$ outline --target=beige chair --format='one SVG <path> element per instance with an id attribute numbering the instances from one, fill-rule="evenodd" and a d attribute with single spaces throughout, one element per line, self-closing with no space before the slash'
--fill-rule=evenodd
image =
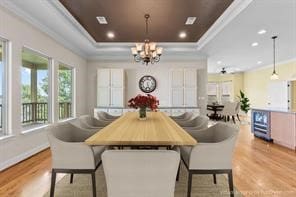
<path id="1" fill-rule="evenodd" d="M 194 113 L 192 112 L 186 112 L 178 116 L 170 116 L 173 120 L 178 121 L 178 120 L 182 121 L 186 121 L 192 119 L 192 118 L 194 115 Z"/>
<path id="2" fill-rule="evenodd" d="M 223 117 L 225 122 L 229 120 L 229 119 L 231 116 L 233 121 L 235 124 L 235 116 L 239 115 L 238 114 L 238 110 L 237 107 L 239 104 L 239 102 L 225 102 L 224 105 L 224 109 L 223 107 L 222 111 L 217 112 L 217 114 Z"/>
<path id="3" fill-rule="evenodd" d="M 83 124 L 79 118 L 74 118 L 76 119 L 70 120 L 67 122 L 74 126 L 82 130 L 86 130 L 92 133 L 92 135 L 99 131 L 99 130 L 103 128 L 103 126 L 101 127 L 90 127 L 87 125 Z"/>
<path id="4" fill-rule="evenodd" d="M 110 124 L 111 123 L 110 121 L 106 121 L 98 119 L 95 118 L 89 115 L 83 115 L 78 118 L 83 128 L 96 129 L 100 129 Z"/>
<path id="5" fill-rule="evenodd" d="M 193 119 L 188 121 L 176 121 L 179 125 L 185 129 L 185 130 L 188 129 L 198 130 L 203 129 L 208 127 L 208 123 L 209 119 L 207 116 L 198 116 Z"/>
<path id="6" fill-rule="evenodd" d="M 105 177 L 106 177 L 107 189 L 108 197 L 174 197 L 175 181 L 180 160 L 180 156 L 178 152 L 171 150 L 107 150 L 102 155 L 102 159 Z"/>
<path id="7" fill-rule="evenodd" d="M 99 120 L 106 121 L 111 121 L 111 122 L 115 120 L 121 116 L 115 116 L 111 115 L 108 113 L 103 111 L 99 111 L 98 113 L 97 111 L 97 115 L 99 119 Z"/>
<path id="8" fill-rule="evenodd" d="M 82 174 L 87 173 L 91 174 L 92 178 L 93 196 L 95 197 L 96 193 L 95 172 L 101 163 L 101 155 L 105 148 L 104 146 L 96 146 L 92 147 L 85 144 L 84 141 L 93 134 L 87 130 L 83 130 L 72 125 L 66 122 L 62 122 L 48 127 L 48 137 L 52 154 L 52 173 L 50 195 L 52 197 L 54 196 L 55 182 L 57 173 L 71 173 L 70 182 L 71 184 L 73 181 L 73 174 L 75 173 Z"/>
<path id="9" fill-rule="evenodd" d="M 228 174 L 228 178 L 230 193 L 231 196 L 234 196 L 233 189 L 232 164 L 232 157 L 235 144 L 239 129 L 236 125 L 230 125 L 226 123 L 218 123 L 213 126 L 209 128 L 195 132 L 190 133 L 199 143 L 193 147 L 185 146 L 181 146 L 180 148 L 182 159 L 188 171 L 189 171 L 187 196 L 190 197 L 191 193 L 191 189 L 192 179 L 193 174 L 213 174 L 214 178 L 214 182 L 216 185 L 216 174 Z"/>

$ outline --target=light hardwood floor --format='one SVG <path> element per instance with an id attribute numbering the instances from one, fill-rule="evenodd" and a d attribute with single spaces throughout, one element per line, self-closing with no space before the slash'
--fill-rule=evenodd
<path id="1" fill-rule="evenodd" d="M 234 183 L 236 188 L 244 194 L 244 196 L 296 196 L 296 152 L 280 146 L 265 142 L 265 141 L 255 138 L 250 133 L 250 126 L 241 126 L 241 129 L 235 150 L 233 163 L 234 173 Z M 37 197 L 42 196 L 45 192 L 49 190 L 50 185 L 51 155 L 49 149 L 44 151 L 8 169 L 0 173 L 0 196 L 3 197 L 10 196 L 14 197 L 18 196 L 29 197 Z M 57 180 L 61 179 L 65 175 L 59 175 Z"/>

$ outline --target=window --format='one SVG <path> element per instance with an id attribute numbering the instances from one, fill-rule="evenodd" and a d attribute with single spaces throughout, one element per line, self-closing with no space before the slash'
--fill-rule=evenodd
<path id="1" fill-rule="evenodd" d="M 7 41 L 3 39 L 0 38 L 0 137 L 8 134 L 7 129 L 6 121 L 7 115 L 7 110 L 6 93 L 7 87 L 6 89 L 7 83 L 6 84 L 7 79 L 7 67 L 6 69 L 7 61 Z"/>
<path id="2" fill-rule="evenodd" d="M 22 99 L 21 108 L 21 121 L 25 129 L 30 129 L 30 127 L 41 126 L 49 121 L 49 83 L 49 68 L 50 60 L 48 57 L 26 48 L 23 48 L 22 55 L 21 81 L 22 85 L 21 90 Z"/>
<path id="3" fill-rule="evenodd" d="M 72 117 L 73 117 L 73 106 L 74 108 L 73 99 L 73 68 L 64 64 L 60 63 L 59 65 L 58 74 L 58 84 L 59 90 L 58 94 L 59 110 L 59 120 L 66 119 Z"/>

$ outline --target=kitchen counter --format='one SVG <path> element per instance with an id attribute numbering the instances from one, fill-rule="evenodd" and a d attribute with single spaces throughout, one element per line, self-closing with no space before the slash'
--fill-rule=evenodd
<path id="1" fill-rule="evenodd" d="M 252 131 L 256 137 L 262 138 L 268 141 L 273 141 L 273 143 L 281 145 L 289 148 L 295 150 L 296 146 L 296 110 L 292 110 L 276 108 L 251 108 L 252 116 L 251 121 Z"/>
<path id="2" fill-rule="evenodd" d="M 257 107 L 259 108 L 255 107 L 250 109 L 253 110 L 261 110 L 273 112 L 279 112 L 288 113 L 292 113 L 296 114 L 296 109 L 288 109 L 276 108 L 262 107 L 263 108 Z"/>

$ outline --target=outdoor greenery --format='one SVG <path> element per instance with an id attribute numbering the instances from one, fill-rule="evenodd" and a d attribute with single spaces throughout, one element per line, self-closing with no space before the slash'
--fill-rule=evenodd
<path id="1" fill-rule="evenodd" d="M 238 96 L 240 100 L 241 105 L 240 108 L 240 109 L 246 113 L 248 113 L 248 112 L 250 109 L 250 100 L 246 97 L 245 93 L 240 90 L 240 96 Z"/>
<path id="2" fill-rule="evenodd" d="M 72 98 L 72 79 L 71 70 L 70 70 L 62 69 L 64 70 L 59 70 L 59 99 L 58 97 L 59 102 L 71 102 Z M 37 86 L 37 102 L 47 102 L 48 98 L 48 77 L 46 77 L 41 80 Z M 22 101 L 23 103 L 27 103 L 32 102 L 31 85 L 27 84 L 23 84 L 22 87 Z"/>

